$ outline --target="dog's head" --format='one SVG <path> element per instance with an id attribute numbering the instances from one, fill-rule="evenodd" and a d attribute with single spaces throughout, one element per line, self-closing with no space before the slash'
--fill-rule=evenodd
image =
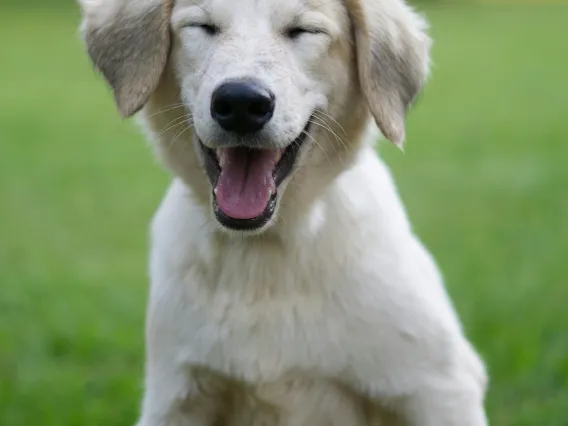
<path id="1" fill-rule="evenodd" d="M 356 151 L 370 110 L 385 137 L 398 144 L 404 141 L 406 110 L 421 89 L 428 71 L 430 42 L 425 32 L 426 23 L 401 0 L 80 0 L 84 11 L 83 34 L 91 58 L 113 89 L 119 110 L 127 118 L 143 108 L 146 121 L 170 167 L 211 204 L 219 222 L 227 228 L 259 230 L 273 223 L 279 204 L 303 203 L 341 170 Z"/>

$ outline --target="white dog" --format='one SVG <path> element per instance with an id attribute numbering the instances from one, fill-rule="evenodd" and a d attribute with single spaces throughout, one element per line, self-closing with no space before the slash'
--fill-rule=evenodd
<path id="1" fill-rule="evenodd" d="M 413 233 L 386 166 L 378 158 L 373 147 L 375 121 L 386 138 L 400 145 L 405 137 L 405 112 L 422 87 L 429 68 L 429 44 L 425 21 L 401 0 L 81 0 L 84 17 L 82 31 L 91 58 L 113 89 L 120 112 L 125 118 L 141 110 L 141 117 L 162 159 L 176 176 L 152 225 L 151 287 L 147 321 L 147 363 L 145 396 L 138 426 L 302 426 L 345 425 L 487 426 L 483 405 L 487 378 L 483 364 L 465 337 L 433 260 Z"/>

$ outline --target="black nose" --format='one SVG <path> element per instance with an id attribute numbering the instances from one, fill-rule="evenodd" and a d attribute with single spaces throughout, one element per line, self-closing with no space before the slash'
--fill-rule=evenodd
<path id="1" fill-rule="evenodd" d="M 261 130 L 265 124 L 269 122 L 273 115 L 275 106 L 275 97 L 273 93 L 256 82 L 248 80 L 240 80 L 238 81 L 231 81 L 220 85 L 213 93 L 211 103 L 211 115 L 219 124 L 225 130 L 241 134 L 251 133 Z"/>

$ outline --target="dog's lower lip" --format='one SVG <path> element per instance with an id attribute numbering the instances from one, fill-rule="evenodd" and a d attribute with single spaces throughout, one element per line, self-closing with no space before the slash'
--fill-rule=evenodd
<path id="1" fill-rule="evenodd" d="M 261 228 L 268 223 L 274 214 L 276 208 L 277 194 L 273 192 L 266 208 L 259 216 L 249 219 L 236 219 L 225 214 L 219 207 L 216 195 L 213 196 L 213 206 L 215 215 L 218 221 L 224 226 L 229 229 L 236 230 L 253 230 Z"/>
<path id="2" fill-rule="evenodd" d="M 277 190 L 284 180 L 289 176 L 293 169 L 298 155 L 303 144 L 308 134 L 311 121 L 311 116 L 306 125 L 298 137 L 283 150 L 277 163 L 272 172 L 275 187 L 273 192 L 270 193 L 270 197 L 266 208 L 259 216 L 249 219 L 235 219 L 223 213 L 219 206 L 217 198 L 216 190 L 219 178 L 222 170 L 216 150 L 208 147 L 198 137 L 198 142 L 204 155 L 205 168 L 208 176 L 213 187 L 213 206 L 215 214 L 220 223 L 229 229 L 244 230 L 251 230 L 258 229 L 265 225 L 271 219 L 274 214 L 277 202 Z"/>

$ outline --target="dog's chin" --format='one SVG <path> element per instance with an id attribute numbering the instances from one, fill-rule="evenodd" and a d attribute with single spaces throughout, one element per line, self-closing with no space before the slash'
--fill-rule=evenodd
<path id="1" fill-rule="evenodd" d="M 212 187 L 212 207 L 217 220 L 225 229 L 243 232 L 258 233 L 269 227 L 274 221 L 277 210 L 283 184 L 293 173 L 303 146 L 309 136 L 311 118 L 300 134 L 284 148 L 278 149 L 265 149 L 253 148 L 243 145 L 235 147 L 224 147 L 216 149 L 209 148 L 198 138 L 198 148 L 203 158 L 206 172 Z"/>

